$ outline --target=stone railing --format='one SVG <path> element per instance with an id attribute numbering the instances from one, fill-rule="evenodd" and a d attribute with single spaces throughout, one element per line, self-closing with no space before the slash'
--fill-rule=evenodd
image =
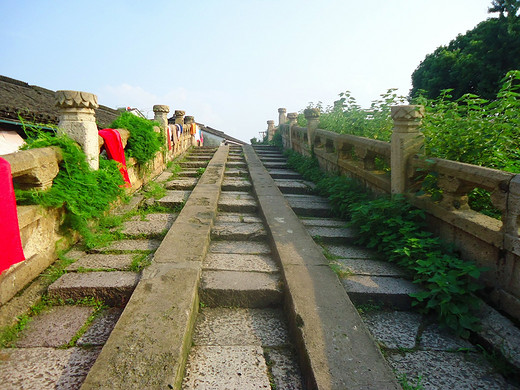
<path id="1" fill-rule="evenodd" d="M 72 243 L 60 234 L 59 226 L 63 216 L 63 209 L 47 210 L 39 206 L 18 206 L 18 216 L 22 245 L 26 260 L 14 265 L 0 275 L 0 306 L 5 303 L 53 262 L 57 257 L 57 250 L 63 249 Z M 99 168 L 99 154 L 104 142 L 98 134 L 95 118 L 94 109 L 98 107 L 96 95 L 77 91 L 56 91 L 56 103 L 60 110 L 59 130 L 67 134 L 77 142 L 86 153 L 90 165 L 94 170 Z M 14 184 L 23 189 L 33 188 L 43 190 L 50 188 L 54 179 L 58 173 L 62 157 L 59 147 L 47 147 L 39 149 L 24 150 L 1 156 L 10 163 Z M 132 187 L 127 189 L 128 193 L 134 192 L 165 169 L 167 163 L 176 157 L 181 155 L 194 144 L 192 135 L 186 130 L 170 151 L 165 144 L 165 152 L 158 152 L 148 169 L 142 169 L 134 158 L 127 158 L 127 167 Z M 155 130 L 166 135 L 167 117 L 170 107 L 163 105 L 154 106 L 155 120 L 161 125 Z M 184 116 L 185 112 L 178 109 L 175 113 L 175 123 L 188 124 L 194 122 L 194 117 Z M 117 129 L 121 136 L 123 147 L 125 147 L 130 136 L 129 130 Z"/>
<path id="2" fill-rule="evenodd" d="M 520 175 L 488 168 L 452 161 L 427 157 L 421 154 L 424 138 L 419 130 L 424 111 L 421 106 L 392 106 L 394 129 L 390 143 L 318 129 L 319 113 L 314 109 L 304 111 L 309 127 L 299 127 L 296 123 L 297 113 L 289 113 L 274 130 L 281 132 L 284 148 L 289 148 L 306 156 L 314 155 L 323 169 L 357 179 L 376 193 L 404 194 L 413 204 L 427 212 L 431 230 L 447 241 L 455 245 L 465 259 L 472 260 L 486 269 L 481 278 L 489 288 L 489 297 L 497 307 L 520 320 L 520 239 L 518 234 L 520 209 Z M 481 189 L 491 193 L 491 203 L 501 216 L 498 220 L 470 208 L 467 195 L 475 189 Z M 422 190 L 424 179 L 434 177 L 441 195 L 439 200 Z"/>

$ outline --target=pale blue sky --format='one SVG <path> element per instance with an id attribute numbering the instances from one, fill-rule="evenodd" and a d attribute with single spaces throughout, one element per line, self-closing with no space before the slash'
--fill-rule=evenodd
<path id="1" fill-rule="evenodd" d="M 299 111 L 312 101 L 331 105 L 341 91 L 350 90 L 359 103 L 366 106 L 389 88 L 397 88 L 405 96 L 411 87 L 410 75 L 427 54 L 489 17 L 486 11 L 492 0 L 374 0 L 370 1 L 336 0 L 307 1 L 303 0 L 233 0 L 141 1 L 99 0 L 85 1 L 63 0 L 0 0 L 0 12 L 3 16 L 0 26 L 0 74 L 54 90 L 65 89 L 80 90 L 97 94 L 99 103 L 112 107 L 134 106 L 151 116 L 153 104 L 167 104 L 171 110 L 182 109 L 199 121 L 247 142 L 265 128 L 267 119 L 277 119 L 277 107 L 286 107 L 288 112 Z"/>

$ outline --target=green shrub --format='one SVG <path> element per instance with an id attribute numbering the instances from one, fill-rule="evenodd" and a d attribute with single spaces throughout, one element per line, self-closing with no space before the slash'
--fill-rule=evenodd
<path id="1" fill-rule="evenodd" d="M 130 133 L 130 134 L 125 151 L 128 157 L 134 157 L 140 165 L 146 166 L 153 160 L 158 152 L 162 149 L 165 141 L 162 135 L 154 131 L 153 127 L 160 125 L 157 123 L 137 116 L 128 112 L 123 112 L 120 117 L 113 121 L 111 125 L 112 128 L 118 128 L 127 129 Z"/>

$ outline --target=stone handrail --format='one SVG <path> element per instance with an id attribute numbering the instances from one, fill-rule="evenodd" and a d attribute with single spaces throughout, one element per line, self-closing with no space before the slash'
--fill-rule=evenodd
<path id="1" fill-rule="evenodd" d="M 403 194 L 416 206 L 426 211 L 429 228 L 447 241 L 453 243 L 463 257 L 487 268 L 481 279 L 491 288 L 489 296 L 496 306 L 520 320 L 520 242 L 519 233 L 520 197 L 520 175 L 494 169 L 421 155 L 424 138 L 419 128 L 425 110 L 420 106 L 392 106 L 394 129 L 390 143 L 325 130 L 317 128 L 319 113 L 315 108 L 304 111 L 309 127 L 300 127 L 296 125 L 297 113 L 290 113 L 285 117 L 285 110 L 279 109 L 280 122 L 277 130 L 281 133 L 283 146 L 307 156 L 314 155 L 323 169 L 359 179 L 367 187 L 376 192 Z M 468 194 L 475 189 L 483 189 L 491 194 L 491 203 L 501 214 L 500 220 L 471 209 L 468 203 Z M 429 173 L 436 178 L 436 185 L 441 191 L 442 199 L 438 200 L 422 190 L 423 181 Z"/>

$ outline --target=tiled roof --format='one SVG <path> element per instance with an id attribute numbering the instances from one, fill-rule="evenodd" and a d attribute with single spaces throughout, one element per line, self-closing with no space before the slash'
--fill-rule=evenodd
<path id="1" fill-rule="evenodd" d="M 19 121 L 19 115 L 24 119 L 35 123 L 52 124 L 58 124 L 58 109 L 55 105 L 54 91 L 49 90 L 41 87 L 30 85 L 24 82 L 6 77 L 0 75 L 0 119 L 15 121 Z M 119 116 L 119 111 L 100 105 L 96 112 L 96 120 L 100 127 L 108 127 L 111 122 Z"/>

